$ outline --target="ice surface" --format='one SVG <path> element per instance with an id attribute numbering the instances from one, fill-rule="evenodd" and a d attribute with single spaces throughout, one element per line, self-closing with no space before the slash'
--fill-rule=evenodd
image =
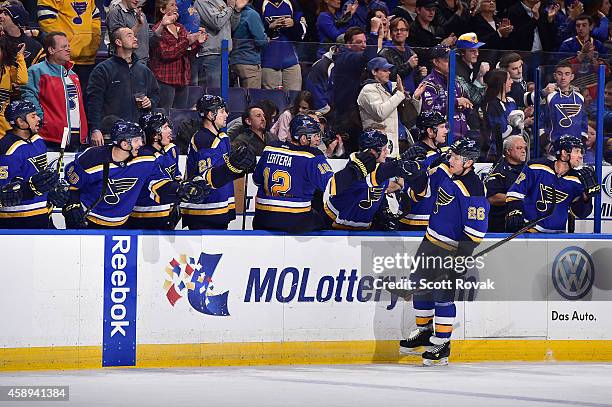
<path id="1" fill-rule="evenodd" d="M 521 363 L 451 364 L 446 367 L 424 367 L 409 364 L 274 366 L 161 369 L 113 369 L 55 372 L 16 372 L 0 373 L 0 385 L 70 385 L 70 402 L 0 402 L 0 407 L 13 405 L 41 407 L 47 405 L 143 407 L 160 406 L 239 407 L 344 406 L 348 407 L 369 406 L 375 407 L 398 406 L 414 407 L 437 406 L 459 407 L 464 406 L 612 406 L 612 364 Z"/>

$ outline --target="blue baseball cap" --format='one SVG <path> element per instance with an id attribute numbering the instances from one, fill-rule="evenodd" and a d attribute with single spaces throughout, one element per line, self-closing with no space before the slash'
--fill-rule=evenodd
<path id="1" fill-rule="evenodd" d="M 377 57 L 373 58 L 368 62 L 367 67 L 368 71 L 384 69 L 385 70 L 390 70 L 395 66 L 392 64 L 388 63 L 388 62 L 385 58 L 381 57 Z"/>
<path id="2" fill-rule="evenodd" d="M 482 42 L 479 42 L 476 34 L 472 32 L 466 33 L 461 35 L 458 39 L 456 43 L 456 47 L 460 49 L 471 49 L 478 48 L 486 44 Z"/>

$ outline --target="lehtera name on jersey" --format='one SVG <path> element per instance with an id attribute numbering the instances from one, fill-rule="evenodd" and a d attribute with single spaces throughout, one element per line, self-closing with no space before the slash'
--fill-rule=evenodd
<path id="1" fill-rule="evenodd" d="M 287 167 L 291 167 L 292 163 L 292 157 L 288 155 L 275 153 L 270 153 L 267 158 L 266 164 L 274 164 Z"/>

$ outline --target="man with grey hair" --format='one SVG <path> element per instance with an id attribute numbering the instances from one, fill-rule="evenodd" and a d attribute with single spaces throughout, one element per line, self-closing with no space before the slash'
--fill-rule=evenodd
<path id="1" fill-rule="evenodd" d="M 527 144 L 522 136 L 518 135 L 513 135 L 504 139 L 503 144 L 503 155 L 500 161 L 495 164 L 485 179 L 486 193 L 487 198 L 491 206 L 489 217 L 488 232 L 495 232 L 500 233 L 505 231 L 505 218 L 507 213 L 506 202 L 506 193 L 515 181 L 522 170 L 527 158 Z"/>

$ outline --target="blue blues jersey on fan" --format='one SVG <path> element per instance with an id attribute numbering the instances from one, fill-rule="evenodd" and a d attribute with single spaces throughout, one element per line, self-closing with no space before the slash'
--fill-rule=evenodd
<path id="1" fill-rule="evenodd" d="M 305 19 L 296 2 L 289 0 L 261 0 L 256 3 L 256 8 L 262 17 L 263 22 L 271 41 L 261 52 L 262 67 L 279 70 L 293 66 L 299 63 L 298 58 L 293 43 L 297 41 L 301 41 L 304 37 L 306 32 L 306 24 Z M 285 28 L 274 30 L 269 29 L 269 26 L 274 20 L 283 17 L 293 18 L 293 26 L 289 28 Z"/>
<path id="2" fill-rule="evenodd" d="M 48 213 L 47 207 L 47 194 L 36 195 L 29 186 L 28 181 L 33 175 L 46 169 L 47 165 L 47 149 L 45 143 L 40 135 L 34 135 L 26 141 L 9 130 L 4 137 L 0 139 L 0 187 L 18 179 L 23 180 L 22 185 L 23 197 L 19 205 L 11 207 L 0 207 L 0 219 L 17 218 L 46 217 Z"/>
<path id="3" fill-rule="evenodd" d="M 485 117 L 487 122 L 486 124 L 489 131 L 489 139 L 490 145 L 488 153 L 491 156 L 496 156 L 498 153 L 497 149 L 499 141 L 501 147 L 503 140 L 512 135 L 521 135 L 521 128 L 510 126 L 508 118 L 511 112 L 518 109 L 517 104 L 513 98 L 507 96 L 506 103 L 499 99 L 495 99 L 488 103 Z"/>
<path id="4" fill-rule="evenodd" d="M 130 216 L 133 218 L 157 218 L 169 216 L 175 203 L 161 204 L 154 199 L 154 195 L 146 188 L 142 188 L 136 203 Z M 139 149 L 139 156 L 150 155 L 155 157 L 159 166 L 163 173 L 167 175 L 169 179 L 173 180 L 182 177 L 178 167 L 178 148 L 173 143 L 163 148 L 161 153 L 148 144 Z"/>
<path id="5" fill-rule="evenodd" d="M 104 163 L 110 163 L 106 191 L 103 197 L 88 214 L 87 219 L 91 223 L 104 227 L 118 227 L 125 224 L 137 201 L 142 189 L 148 190 L 154 201 L 159 204 L 177 201 L 176 190 L 176 185 L 161 169 L 154 155 L 141 154 L 125 162 L 112 162 L 112 146 L 89 147 L 73 161 L 66 166 L 66 178 L 70 186 L 71 202 L 79 202 L 88 209 L 99 199 L 103 188 L 103 173 Z"/>
<path id="6" fill-rule="evenodd" d="M 508 212 L 518 208 L 522 209 L 526 221 L 533 221 L 547 214 L 554 199 L 556 203 L 552 215 L 538 223 L 530 232 L 546 232 L 550 233 L 565 232 L 569 209 L 579 218 L 583 218 L 589 215 L 592 210 L 591 200 L 585 202 L 580 198 L 584 191 L 584 187 L 578 177 L 576 171 L 572 169 L 562 177 L 557 176 L 554 169 L 554 161 L 546 159 L 531 160 L 524 168 L 508 191 L 506 200 L 508 207 Z"/>
<path id="7" fill-rule="evenodd" d="M 194 229 L 209 228 L 226 229 L 231 220 L 235 219 L 235 207 L 233 175 L 227 168 L 226 161 L 231 149 L 229 137 L 223 131 L 216 135 L 207 129 L 203 128 L 194 135 L 191 141 L 187 156 L 186 179 L 191 179 L 196 176 L 201 176 L 207 179 L 212 188 L 210 194 L 199 204 L 181 202 L 180 207 L 184 225 Z M 243 174 L 236 174 L 235 177 L 243 176 Z"/>
<path id="8" fill-rule="evenodd" d="M 431 195 L 427 197 L 421 196 L 417 198 L 414 189 L 406 182 L 403 189 L 408 194 L 410 207 L 408 213 L 399 220 L 401 229 L 414 230 L 426 230 L 435 200 L 435 194 Z M 433 161 L 439 157 L 441 152 L 446 153 L 449 147 L 442 147 L 441 149 L 433 148 L 421 141 L 414 144 L 420 146 L 427 150 L 426 158 L 420 163 L 424 167 L 429 167 Z M 408 208 L 400 208 L 404 210 Z"/>
<path id="9" fill-rule="evenodd" d="M 326 213 L 331 219 L 333 228 L 338 229 L 365 230 L 370 228 L 375 215 L 380 208 L 385 197 L 385 193 L 388 187 L 390 174 L 387 174 L 386 168 L 394 164 L 388 161 L 387 163 L 377 164 L 376 169 L 371 173 L 367 175 L 365 179 L 355 182 L 339 194 L 330 197 L 324 205 L 324 209 Z"/>
<path id="10" fill-rule="evenodd" d="M 577 91 L 573 90 L 567 93 L 559 91 L 551 92 L 546 98 L 546 103 L 542 110 L 542 118 L 544 125 L 544 129 L 540 130 L 540 135 L 545 134 L 550 135 L 551 142 L 566 134 L 577 136 L 587 137 L 588 127 L 588 119 L 583 96 Z"/>
<path id="11" fill-rule="evenodd" d="M 479 177 L 473 170 L 462 176 L 453 176 L 447 164 L 442 164 L 427 171 L 429 175 L 426 182 L 419 181 L 415 185 L 415 197 L 427 198 L 431 195 L 435 197 L 433 208 L 430 216 L 425 238 L 434 244 L 447 250 L 454 251 L 464 247 L 473 249 L 483 238 L 487 230 L 488 221 L 489 203 L 485 196 L 485 188 Z"/>

